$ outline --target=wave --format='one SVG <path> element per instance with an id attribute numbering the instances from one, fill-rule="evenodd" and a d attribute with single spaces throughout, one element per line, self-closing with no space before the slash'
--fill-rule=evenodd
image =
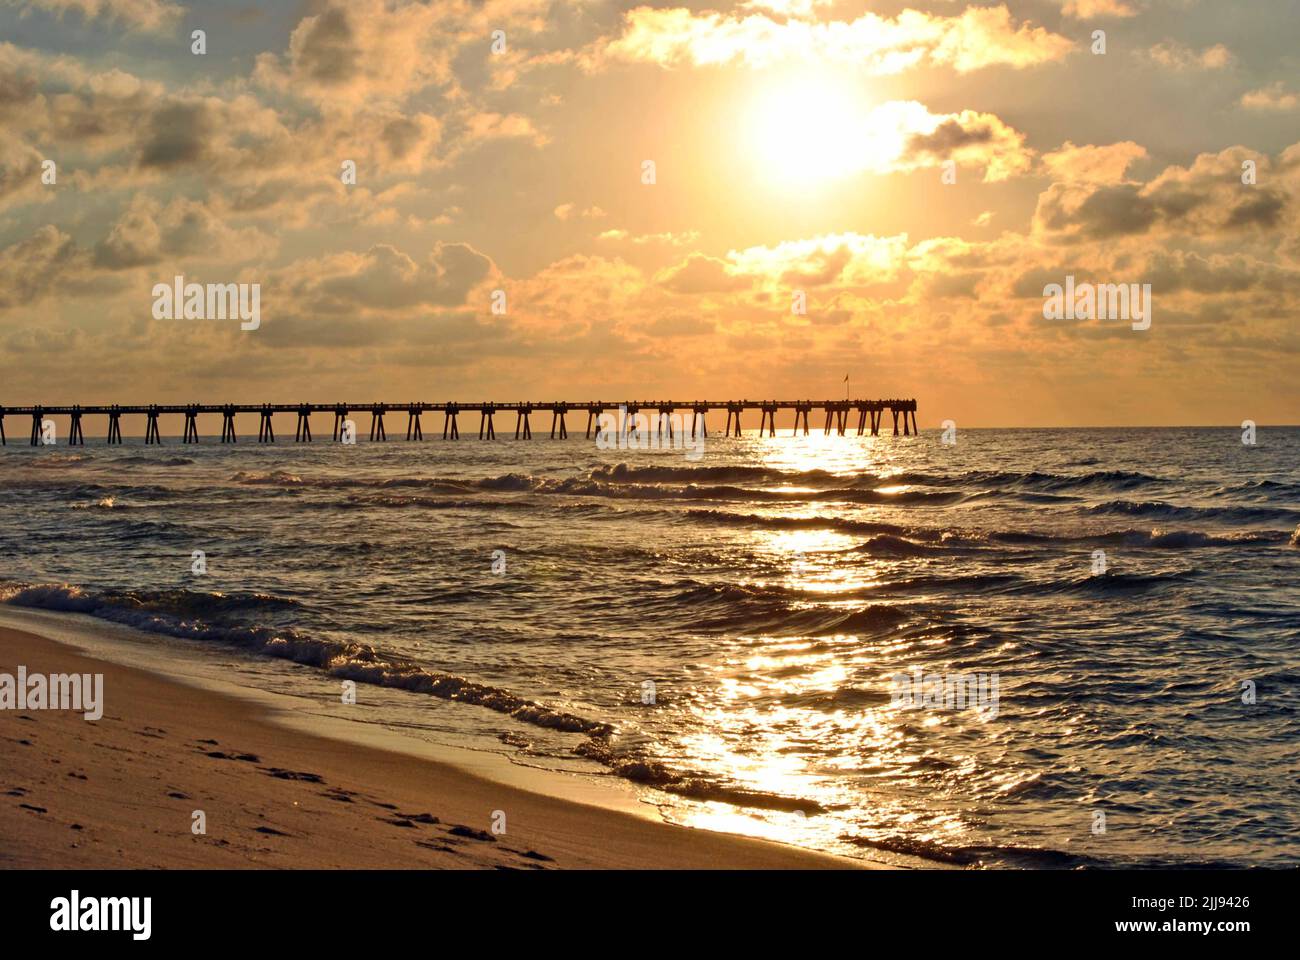
<path id="1" fill-rule="evenodd" d="M 825 594 L 781 583 L 709 584 L 687 579 L 673 585 L 671 591 L 652 603 L 690 618 L 693 629 L 729 633 L 760 632 L 766 636 L 823 636 L 835 634 L 856 634 L 868 637 L 882 635 L 912 621 L 915 612 L 903 605 L 866 602 L 874 599 L 876 592 L 856 591 L 835 595 L 835 603 L 828 603 Z"/>
<path id="2" fill-rule="evenodd" d="M 1036 869 L 1072 869 L 1109 866 L 1107 862 L 1095 858 L 1048 848 L 1036 848 L 1012 845 L 946 845 L 936 841 L 901 836 L 874 838 L 855 836 L 841 836 L 841 840 L 862 847 L 867 847 L 957 866 L 997 866 Z"/>
<path id="3" fill-rule="evenodd" d="M 94 502 L 87 501 L 81 502 L 75 502 L 70 505 L 71 509 L 77 510 L 94 509 L 116 509 L 121 510 L 133 508 L 125 504 L 118 504 L 115 497 L 111 496 L 105 496 Z"/>
<path id="4" fill-rule="evenodd" d="M 1243 531 L 1235 533 L 1212 533 L 1195 530 L 1168 530 L 1161 528 L 1127 528 L 1089 533 L 1055 533 L 1020 530 L 971 530 L 955 527 L 924 527 L 829 516 L 789 516 L 746 513 L 709 509 L 690 509 L 684 514 L 690 521 L 751 529 L 829 530 L 867 536 L 868 540 L 854 549 L 873 555 L 889 556 L 891 549 L 900 555 L 921 556 L 963 552 L 993 544 L 1028 546 L 1117 546 L 1159 549 L 1186 549 L 1216 547 L 1240 547 L 1297 542 L 1292 534 L 1280 529 Z"/>
<path id="5" fill-rule="evenodd" d="M 1232 534 L 1215 534 L 1192 530 L 1164 530 L 1160 528 L 1127 528 L 1119 530 L 1073 534 L 1057 534 L 1020 531 L 999 531 L 988 534 L 989 539 L 1009 544 L 1032 545 L 1072 544 L 1083 546 L 1117 546 L 1160 549 L 1184 549 L 1208 547 L 1239 547 L 1286 542 L 1287 532 L 1279 530 L 1248 531 Z"/>
<path id="6" fill-rule="evenodd" d="M 1221 507 L 1193 507 L 1161 501 L 1142 501 L 1114 500 L 1088 506 L 1086 512 L 1096 515 L 1115 515 L 1189 520 L 1210 519 L 1228 523 L 1263 522 L 1294 519 L 1300 511 L 1277 507 L 1247 506 Z"/>
<path id="7" fill-rule="evenodd" d="M 894 558 L 912 558 L 951 554 L 952 549 L 932 544 L 921 543 L 891 534 L 882 534 L 873 537 L 858 546 L 853 550 L 875 557 L 887 559 Z"/>
<path id="8" fill-rule="evenodd" d="M 814 484 L 818 483 L 843 484 L 847 479 L 824 470 L 790 471 L 766 467 L 741 465 L 684 467 L 662 466 L 632 466 L 625 462 L 612 466 L 604 466 L 593 469 L 588 475 L 589 479 L 610 483 L 694 483 L 702 481 L 728 484 L 771 481 L 785 483 Z"/>
<path id="9" fill-rule="evenodd" d="M 193 459 L 179 456 L 173 457 L 155 458 L 137 455 L 116 458 L 111 461 L 112 465 L 125 464 L 144 464 L 152 466 L 182 466 L 196 463 Z"/>
<path id="10" fill-rule="evenodd" d="M 757 466 L 648 466 L 640 467 L 622 463 L 613 466 L 599 467 L 590 472 L 589 479 L 616 484 L 697 484 L 701 483 L 732 484 L 755 482 L 783 483 L 792 485 L 854 487 L 883 484 L 997 489 L 1011 487 L 1027 487 L 1044 491 L 1090 488 L 1125 490 L 1168 483 L 1168 479 L 1141 472 L 1117 470 L 1094 471 L 1076 474 L 1035 471 L 969 471 L 951 474 L 923 472 L 903 472 L 895 474 L 862 474 L 847 476 L 816 469 L 799 471 Z"/>
<path id="11" fill-rule="evenodd" d="M 199 616 L 298 605 L 295 599 L 259 594 L 226 594 L 176 590 L 149 593 L 140 591 L 92 593 L 77 586 L 48 584 L 0 586 L 0 602 L 20 606 L 85 614 L 150 632 L 192 640 L 223 643 L 257 654 L 319 668 L 336 677 L 479 705 L 532 725 L 605 737 L 614 729 L 609 725 L 550 708 L 501 689 L 454 675 L 435 672 L 380 652 L 368 644 L 304 636 L 293 629 L 240 624 L 217 625 L 203 621 Z"/>
<path id="12" fill-rule="evenodd" d="M 1112 470 L 1094 471 L 1077 474 L 1056 473 L 1040 471 L 996 471 L 984 470 L 950 474 L 935 474 L 919 472 L 905 472 L 888 478 L 892 483 L 938 486 L 972 486 L 988 488 L 1021 487 L 1050 491 L 1092 488 L 1115 490 L 1127 490 L 1170 483 L 1166 478 L 1135 471 Z"/>
<path id="13" fill-rule="evenodd" d="M 782 530 L 827 529 L 848 533 L 904 535 L 910 528 L 891 523 L 824 516 L 793 516 L 765 515 L 698 508 L 685 511 L 685 516 L 690 520 L 718 525 Z"/>
<path id="14" fill-rule="evenodd" d="M 437 478 L 400 478 L 382 479 L 322 477 L 310 478 L 282 471 L 263 473 L 240 471 L 231 477 L 232 482 L 248 485 L 264 485 L 281 487 L 354 488 L 390 489 L 396 487 L 416 487 L 447 492 L 472 493 L 476 491 L 528 493 L 635 500 L 650 500 L 782 502 L 832 501 L 874 504 L 913 504 L 946 505 L 960 502 L 967 495 L 959 491 L 885 490 L 856 487 L 813 489 L 748 488 L 731 484 L 679 484 L 611 482 L 589 478 L 551 478 L 512 473 L 499 476 L 464 480 Z"/>
<path id="15" fill-rule="evenodd" d="M 74 466 L 94 460 L 94 456 L 87 454 L 76 454 L 50 453 L 26 464 L 28 466 L 38 469 L 57 469 Z"/>
<path id="16" fill-rule="evenodd" d="M 815 814 L 824 812 L 824 806 L 814 801 L 720 783 L 698 773 L 683 773 L 675 771 L 658 761 L 650 758 L 620 755 L 614 743 L 606 739 L 589 739 L 574 751 L 579 755 L 597 761 L 625 779 L 651 786 L 666 792 L 696 800 L 723 802 L 739 806 Z"/>

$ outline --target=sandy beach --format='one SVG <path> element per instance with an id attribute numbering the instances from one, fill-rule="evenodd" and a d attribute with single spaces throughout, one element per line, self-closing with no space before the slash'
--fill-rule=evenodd
<path id="1" fill-rule="evenodd" d="M 0 710 L 6 760 L 0 781 L 0 866 L 12 868 L 798 868 L 849 868 L 863 864 L 757 840 L 681 827 L 501 785 L 449 765 L 300 732 L 275 723 L 256 705 L 83 655 L 68 646 L 24 631 L 0 627 L 0 672 L 15 674 L 20 664 L 30 673 L 102 673 L 107 693 L 103 719 L 88 722 L 78 711 Z M 506 833 L 493 835 L 493 811 L 506 813 Z M 206 834 L 192 833 L 195 810 L 204 812 Z"/>

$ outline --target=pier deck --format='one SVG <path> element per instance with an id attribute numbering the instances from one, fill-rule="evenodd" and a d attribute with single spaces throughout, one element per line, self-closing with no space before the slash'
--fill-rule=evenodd
<path id="1" fill-rule="evenodd" d="M 515 413 L 515 439 L 532 439 L 531 414 L 551 415 L 550 438 L 568 438 L 567 415 L 587 413 L 586 437 L 590 439 L 593 425 L 599 425 L 601 414 L 622 412 L 622 420 L 657 431 L 672 430 L 672 417 L 679 413 L 690 414 L 690 432 L 708 436 L 706 417 L 711 411 L 727 412 L 724 436 L 740 436 L 742 414 L 759 411 L 761 435 L 776 436 L 777 413 L 794 412 L 792 435 L 810 433 L 809 415 L 814 411 L 825 414 L 824 433 L 844 436 L 850 427 L 850 415 L 857 413 L 856 434 L 878 436 L 885 411 L 891 412 L 893 435 L 900 435 L 898 416 L 902 415 L 902 435 L 916 434 L 916 399 L 850 400 L 789 400 L 573 402 L 448 402 L 359 403 L 44 405 L 0 407 L 0 444 L 7 444 L 5 417 L 31 417 L 30 444 L 44 444 L 44 423 L 49 416 L 69 416 L 68 445 L 84 445 L 83 419 L 88 416 L 108 417 L 108 444 L 121 444 L 121 416 L 130 415 L 146 416 L 146 444 L 162 443 L 159 421 L 163 415 L 184 417 L 181 443 L 198 443 L 197 419 L 201 414 L 222 416 L 221 443 L 236 443 L 235 418 L 239 413 L 259 415 L 258 442 L 274 442 L 273 414 L 296 414 L 295 442 L 311 442 L 310 416 L 317 413 L 334 414 L 333 441 L 343 440 L 350 414 L 371 414 L 369 437 L 371 441 L 386 441 L 385 414 L 407 414 L 406 440 L 423 440 L 422 414 L 443 415 L 443 439 L 459 439 L 459 415 L 479 415 L 479 439 L 496 439 L 495 415 Z"/>

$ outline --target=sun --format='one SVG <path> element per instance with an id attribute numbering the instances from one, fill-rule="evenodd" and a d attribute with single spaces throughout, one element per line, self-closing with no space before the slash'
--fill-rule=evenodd
<path id="1" fill-rule="evenodd" d="M 852 83 L 836 76 L 816 73 L 799 73 L 754 92 L 744 120 L 745 149 L 752 160 L 756 176 L 771 187 L 794 192 L 818 189 L 874 165 L 878 151 L 870 134 L 869 109 L 859 89 Z"/>

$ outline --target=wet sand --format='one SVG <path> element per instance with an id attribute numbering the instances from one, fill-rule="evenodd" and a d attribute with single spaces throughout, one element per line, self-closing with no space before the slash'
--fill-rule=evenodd
<path id="1" fill-rule="evenodd" d="M 23 631 L 0 627 L 0 672 L 15 674 L 20 663 L 32 673 L 103 673 L 104 717 L 88 722 L 79 711 L 0 709 L 0 735 L 5 762 L 0 770 L 0 866 L 11 868 L 737 868 L 852 868 L 866 865 L 759 840 L 681 827 L 497 783 L 444 763 L 319 736 L 275 723 L 261 705 L 167 680 L 152 673 L 88 657 L 66 645 Z M 202 811 L 206 833 L 193 833 L 195 811 Z M 496 811 L 504 815 L 505 833 L 493 832 Z"/>

